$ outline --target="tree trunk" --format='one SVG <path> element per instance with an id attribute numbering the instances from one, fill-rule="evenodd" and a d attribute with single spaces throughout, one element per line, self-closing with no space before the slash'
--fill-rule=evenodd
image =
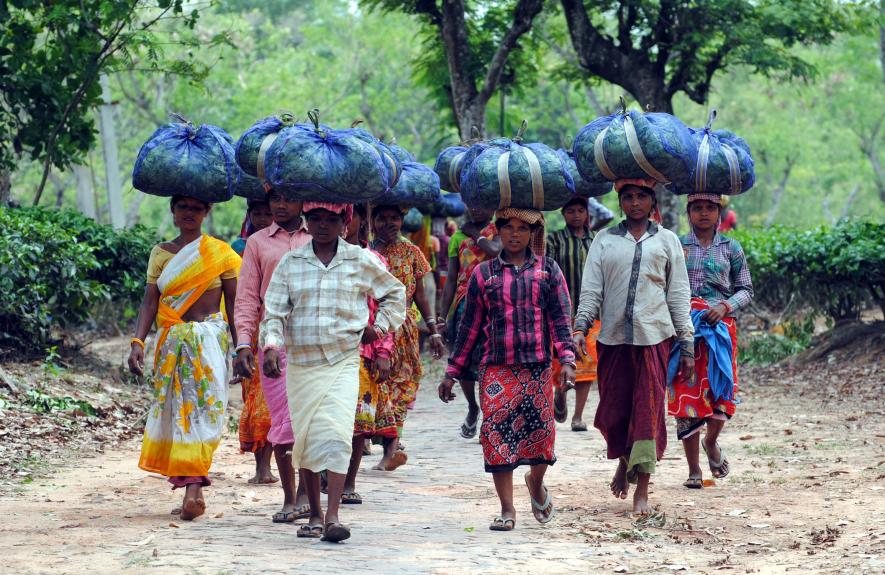
<path id="1" fill-rule="evenodd" d="M 0 207 L 6 207 L 11 205 L 11 175 L 8 170 L 0 168 Z"/>
<path id="2" fill-rule="evenodd" d="M 672 98 L 665 95 L 663 80 L 648 77 L 644 78 L 637 78 L 635 89 L 639 92 L 633 94 L 639 102 L 643 110 L 673 114 Z M 682 205 L 679 199 L 675 194 L 667 192 L 659 192 L 657 199 L 662 218 L 663 226 L 677 234 L 680 234 L 680 215 L 682 211 Z"/>

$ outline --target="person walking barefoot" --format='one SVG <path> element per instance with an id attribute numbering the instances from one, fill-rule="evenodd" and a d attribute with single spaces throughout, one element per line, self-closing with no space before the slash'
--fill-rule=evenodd
<path id="1" fill-rule="evenodd" d="M 729 463 L 718 442 L 720 433 L 736 411 L 738 383 L 736 312 L 751 303 L 753 295 L 752 281 L 744 252 L 738 241 L 717 233 L 717 227 L 722 217 L 722 195 L 699 193 L 688 195 L 687 210 L 692 231 L 681 238 L 685 255 L 691 292 L 692 317 L 696 331 L 701 335 L 695 343 L 695 373 L 693 379 L 678 375 L 668 386 L 668 413 L 676 418 L 678 439 L 683 443 L 690 474 L 684 485 L 688 488 L 703 488 L 703 476 L 700 464 L 701 429 L 706 427 L 703 446 L 713 478 L 723 478 L 729 474 Z M 709 357 L 714 359 L 714 371 L 709 370 Z"/>
<path id="2" fill-rule="evenodd" d="M 673 335 L 677 338 L 679 349 L 678 369 L 687 377 L 691 377 L 694 363 L 693 330 L 689 312 L 690 290 L 682 248 L 677 236 L 651 219 L 659 220 L 653 180 L 632 179 L 617 181 L 615 185 L 625 219 L 618 225 L 600 232 L 593 240 L 583 274 L 579 308 L 576 315 L 574 339 L 576 346 L 586 353 L 587 330 L 598 318 L 602 322 L 597 342 L 599 403 L 594 422 L 606 441 L 608 458 L 620 461 L 610 486 L 616 498 L 626 499 L 631 482 L 636 484 L 633 500 L 633 514 L 646 514 L 650 511 L 648 492 L 650 478 L 666 447 L 666 385 L 668 361 Z"/>
<path id="3" fill-rule="evenodd" d="M 446 403 L 454 398 L 452 388 L 469 366 L 474 349 L 483 334 L 479 382 L 483 420 L 480 433 L 486 471 L 492 474 L 502 513 L 489 524 L 492 531 L 510 531 L 516 526 L 516 511 L 513 498 L 513 470 L 525 464 L 531 467 L 524 477 L 529 493 L 533 514 L 538 523 L 549 523 L 556 514 L 552 497 L 543 480 L 548 467 L 556 462 L 550 355 L 551 343 L 562 363 L 560 384 L 567 388 L 575 384 L 575 348 L 570 336 L 570 299 L 562 273 L 554 260 L 544 256 L 544 220 L 540 211 L 507 208 L 498 212 L 496 223 L 503 249 L 499 256 L 478 265 L 469 280 L 464 314 L 444 378 L 437 389 L 440 399 Z"/>
<path id="4" fill-rule="evenodd" d="M 139 376 L 144 375 L 145 340 L 155 320 L 159 327 L 152 378 L 154 396 L 145 427 L 139 465 L 141 469 L 167 476 L 174 489 L 185 488 L 185 494 L 179 514 L 182 520 L 192 520 L 205 512 L 206 506 L 202 488 L 211 485 L 208 473 L 225 425 L 228 393 L 228 325 L 220 311 L 223 294 L 228 318 L 234 317 L 233 308 L 241 259 L 226 243 L 202 234 L 202 223 L 212 204 L 190 197 L 175 195 L 170 202 L 174 225 L 180 230 L 177 238 L 153 247 L 149 258 L 145 291 L 137 320 L 135 337 L 131 341 L 128 365 L 131 372 Z M 231 318 L 230 331 L 236 335 L 235 324 Z"/>
<path id="5" fill-rule="evenodd" d="M 337 542 L 350 538 L 350 528 L 340 522 L 339 508 L 351 456 L 355 409 L 359 387 L 359 345 L 364 331 L 379 339 L 404 322 L 406 311 L 405 287 L 383 267 L 378 258 L 366 250 L 346 243 L 342 237 L 353 212 L 350 205 L 311 202 L 304 205 L 308 231 L 312 237 L 311 243 L 286 253 L 275 270 L 266 294 L 261 334 L 264 344 L 264 369 L 269 377 L 279 377 L 282 352 L 288 356 L 286 379 L 289 410 L 295 441 L 292 447 L 292 459 L 306 485 L 310 506 L 310 521 L 299 529 L 298 536 Z M 325 470 L 328 478 L 328 505 L 324 514 L 321 504 L 319 475 Z M 374 324 L 369 326 L 368 296 L 379 301 Z"/>

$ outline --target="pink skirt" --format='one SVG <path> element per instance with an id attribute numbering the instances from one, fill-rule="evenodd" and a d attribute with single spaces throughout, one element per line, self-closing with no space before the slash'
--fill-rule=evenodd
<path id="1" fill-rule="evenodd" d="M 261 372 L 261 383 L 264 396 L 271 418 L 271 426 L 267 435 L 268 441 L 272 444 L 292 444 L 295 440 L 289 411 L 286 381 L 287 357 L 285 350 L 280 350 L 280 356 L 281 376 L 274 378 L 268 378 L 263 371 L 264 352 L 259 348 L 258 353 L 258 365 Z"/>

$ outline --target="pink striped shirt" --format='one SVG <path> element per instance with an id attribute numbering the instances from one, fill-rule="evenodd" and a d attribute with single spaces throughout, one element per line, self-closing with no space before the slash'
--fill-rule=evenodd
<path id="1" fill-rule="evenodd" d="M 243 260 L 237 285 L 237 292 L 234 310 L 238 346 L 255 343 L 259 324 L 264 313 L 264 298 L 274 271 L 282 257 L 288 252 L 305 245 L 312 239 L 303 227 L 291 234 L 274 222 L 270 226 L 251 235 L 248 239 L 243 255 Z"/>
<path id="2" fill-rule="evenodd" d="M 363 358 L 370 361 L 375 361 L 379 358 L 391 359 L 394 348 L 394 332 L 388 332 L 385 336 L 370 344 L 360 344 L 360 353 Z M 378 301 L 370 297 L 368 298 L 369 316 L 368 325 L 374 325 L 375 314 L 378 308 Z M 363 245 L 363 247 L 379 258 L 389 272 L 389 266 L 386 259 L 376 251 Z"/>

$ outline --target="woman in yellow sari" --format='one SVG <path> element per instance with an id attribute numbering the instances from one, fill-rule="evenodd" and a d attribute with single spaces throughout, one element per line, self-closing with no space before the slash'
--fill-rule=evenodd
<path id="1" fill-rule="evenodd" d="M 210 204 L 186 196 L 174 196 L 170 202 L 174 223 L 181 233 L 174 240 L 156 245 L 150 255 L 145 293 L 137 321 L 128 362 L 131 371 L 139 376 L 144 374 L 144 341 L 156 317 L 158 332 L 152 379 L 154 396 L 146 424 L 139 467 L 145 470 L 166 475 L 174 488 L 186 488 L 180 514 L 181 519 L 192 520 L 206 511 L 201 487 L 210 485 L 208 472 L 226 422 L 229 336 L 228 324 L 220 311 L 223 300 L 233 335 L 233 309 L 240 258 L 226 243 L 202 234 L 201 224 L 211 208 Z"/>

